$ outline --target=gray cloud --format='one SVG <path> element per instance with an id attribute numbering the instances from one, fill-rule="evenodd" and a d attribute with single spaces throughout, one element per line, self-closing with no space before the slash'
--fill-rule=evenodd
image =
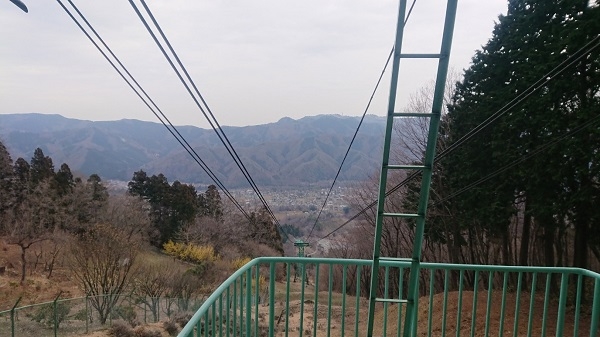
<path id="1" fill-rule="evenodd" d="M 243 125 L 273 122 L 284 116 L 297 117 L 322 113 L 361 114 L 393 42 L 398 1 L 320 0 L 291 1 L 269 0 L 245 1 L 207 1 L 153 0 L 148 3 L 222 125 Z M 6 0 L 0 1 L 0 113 L 38 112 L 62 114 L 69 117 L 96 120 L 131 118 L 155 121 L 154 117 L 130 90 L 55 2 L 27 0 L 30 11 L 27 15 Z M 174 123 L 179 124 L 207 125 L 126 1 L 106 0 L 102 1 L 74 1 Z M 506 0 L 460 0 L 451 63 L 457 69 L 467 67 L 475 49 L 484 44 L 491 35 L 494 21 L 506 6 Z M 405 50 L 416 52 L 436 52 L 439 48 L 445 0 L 420 0 L 417 4 L 407 26 Z M 407 61 L 415 64 L 403 64 L 400 102 L 434 76 L 435 64 L 430 61 Z M 371 113 L 385 115 L 388 81 L 379 92 Z"/>

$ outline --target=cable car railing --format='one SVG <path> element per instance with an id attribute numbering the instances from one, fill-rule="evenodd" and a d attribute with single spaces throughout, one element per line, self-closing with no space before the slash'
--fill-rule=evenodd
<path id="1" fill-rule="evenodd" d="M 579 268 L 449 264 L 422 262 L 419 271 L 419 295 L 415 304 L 416 314 L 411 325 L 413 336 L 597 336 L 600 317 L 600 274 Z M 285 257 L 262 257 L 253 260 L 241 268 L 219 286 L 194 315 L 178 336 L 184 337 L 291 336 L 305 337 L 328 336 L 366 336 L 368 328 L 369 291 L 372 260 Z M 396 300 L 406 295 L 411 264 L 407 261 L 382 261 L 377 271 L 382 285 L 377 290 L 378 301 L 373 320 L 373 334 L 379 336 L 399 336 L 403 334 L 407 304 Z"/>

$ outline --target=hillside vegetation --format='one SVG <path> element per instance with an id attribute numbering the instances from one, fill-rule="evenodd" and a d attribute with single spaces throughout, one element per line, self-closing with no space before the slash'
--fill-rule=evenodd
<path id="1" fill-rule="evenodd" d="M 125 181 L 130 180 L 132 172 L 142 169 L 152 175 L 163 174 L 181 181 L 208 185 L 213 183 L 162 124 L 130 120 L 96 122 L 70 119 L 57 115 L 31 114 L 1 114 L 0 119 L 0 135 L 5 145 L 14 156 L 29 157 L 33 155 L 33 150 L 38 147 L 58 162 L 66 162 L 74 172 L 80 172 L 86 176 L 95 173 L 105 180 L 109 179 Z M 329 183 L 335 175 L 338 167 L 359 122 L 359 118 L 334 115 L 322 115 L 296 120 L 284 118 L 275 123 L 242 127 L 222 127 L 256 183 L 262 186 L 294 186 L 319 183 Z M 213 131 L 190 126 L 178 126 L 178 130 L 208 166 L 228 188 L 247 186 L 246 181 Z M 384 119 L 367 115 L 340 176 L 340 181 L 353 181 L 362 180 L 375 170 L 380 157 L 384 126 Z"/>

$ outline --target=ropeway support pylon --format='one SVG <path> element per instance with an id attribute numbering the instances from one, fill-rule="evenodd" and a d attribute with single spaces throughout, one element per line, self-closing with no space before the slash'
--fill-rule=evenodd
<path id="1" fill-rule="evenodd" d="M 403 336 L 407 337 L 416 335 L 416 326 L 419 287 L 419 277 L 423 236 L 432 172 L 442 108 L 444 92 L 449 63 L 449 59 L 457 6 L 457 0 L 448 0 L 447 4 L 441 45 L 439 54 L 402 54 L 402 46 L 406 16 L 407 0 L 400 0 L 399 11 L 394 50 L 384 146 L 378 195 L 376 223 L 371 274 L 367 336 L 373 337 L 374 318 L 376 302 L 395 303 L 399 305 L 406 305 L 403 329 Z M 431 113 L 396 112 L 395 108 L 400 66 L 400 61 L 402 59 L 438 59 L 438 64 Z M 422 165 L 389 164 L 393 124 L 396 118 L 415 118 L 413 117 L 429 118 L 429 126 L 426 149 Z M 389 170 L 422 170 L 422 175 L 419 201 L 416 213 L 397 213 L 385 212 L 386 188 Z M 384 219 L 389 217 L 404 218 L 416 220 L 415 232 L 412 256 L 407 258 L 397 257 L 381 257 L 381 238 Z M 410 271 L 406 298 L 378 298 L 380 262 L 385 260 L 402 261 L 410 262 Z"/>

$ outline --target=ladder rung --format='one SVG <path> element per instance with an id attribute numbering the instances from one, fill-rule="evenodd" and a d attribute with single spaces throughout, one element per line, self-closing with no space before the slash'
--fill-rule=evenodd
<path id="1" fill-rule="evenodd" d="M 406 258 L 388 257 L 380 257 L 379 260 L 381 261 L 400 262 L 410 262 L 419 261 L 412 258 Z"/>
<path id="2" fill-rule="evenodd" d="M 406 299 L 393 299 L 379 298 L 375 298 L 375 301 L 378 302 L 396 303 L 410 303 L 410 301 Z"/>
<path id="3" fill-rule="evenodd" d="M 436 114 L 432 113 L 428 113 L 408 112 L 395 112 L 391 114 L 394 117 L 423 117 L 427 118 L 435 116 Z"/>
<path id="4" fill-rule="evenodd" d="M 382 215 L 386 217 L 392 217 L 409 218 L 415 218 L 422 217 L 418 214 L 400 213 L 383 213 Z"/>
<path id="5" fill-rule="evenodd" d="M 388 165 L 384 167 L 388 169 L 400 169 L 419 170 L 424 170 L 429 168 L 428 166 L 422 165 Z"/>
<path id="6" fill-rule="evenodd" d="M 420 53 L 409 53 L 405 54 L 400 54 L 400 58 L 442 58 L 446 56 L 441 54 L 440 54 Z"/>

